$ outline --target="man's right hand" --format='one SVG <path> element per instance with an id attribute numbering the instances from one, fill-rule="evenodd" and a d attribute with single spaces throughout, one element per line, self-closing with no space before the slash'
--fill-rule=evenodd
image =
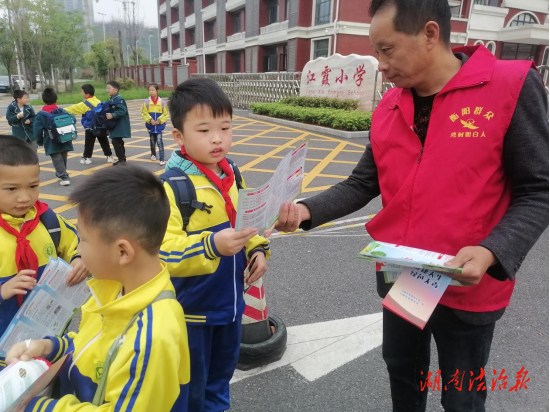
<path id="1" fill-rule="evenodd" d="M 17 361 L 27 361 L 36 358 L 43 358 L 50 354 L 53 349 L 53 342 L 49 339 L 41 339 L 39 340 L 31 340 L 28 345 L 26 341 L 17 343 L 10 348 L 6 356 L 6 364 L 8 365 Z"/>
<path id="2" fill-rule="evenodd" d="M 258 234 L 258 232 L 256 228 L 245 229 L 238 231 L 232 228 L 227 228 L 214 234 L 213 241 L 219 253 L 223 256 L 232 256 L 240 252 L 246 245 L 249 240 L 254 236 Z"/>
<path id="3" fill-rule="evenodd" d="M 282 232 L 292 232 L 296 231 L 302 222 L 311 219 L 311 214 L 309 209 L 306 205 L 301 203 L 297 204 L 290 202 L 283 204 L 280 209 L 279 217 L 276 223 L 270 228 L 264 232 L 264 237 L 269 237 L 272 233 L 274 229 Z"/>
<path id="4" fill-rule="evenodd" d="M 26 269 L 21 271 L 10 280 L 1 285 L 0 292 L 2 299 L 6 300 L 16 295 L 26 295 L 28 290 L 32 290 L 36 284 L 36 280 L 31 276 L 36 273 L 35 271 Z"/>

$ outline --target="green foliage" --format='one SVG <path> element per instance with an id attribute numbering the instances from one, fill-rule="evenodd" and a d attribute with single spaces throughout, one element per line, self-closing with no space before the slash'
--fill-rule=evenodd
<path id="1" fill-rule="evenodd" d="M 109 39 L 104 42 L 98 42 L 91 45 L 91 52 L 84 56 L 84 62 L 92 68 L 97 79 L 106 80 L 109 69 L 120 66 L 120 57 L 118 42 L 114 39 Z"/>
<path id="2" fill-rule="evenodd" d="M 87 81 L 87 82 L 75 83 L 74 91 L 71 93 L 58 93 L 58 104 L 63 105 L 79 103 L 83 100 L 80 89 L 83 84 L 87 83 L 93 85 L 96 91 L 96 97 L 102 101 L 107 101 L 109 98 L 105 90 L 106 84 L 102 82 Z M 139 88 L 135 87 L 131 89 L 121 92 L 122 96 L 125 100 L 130 100 L 145 99 L 149 96 L 147 88 Z M 170 97 L 171 93 L 170 91 L 159 90 L 159 95 L 164 98 Z M 32 105 L 39 106 L 45 105 L 41 99 L 35 99 L 30 102 Z"/>
<path id="3" fill-rule="evenodd" d="M 135 87 L 135 82 L 133 79 L 126 77 L 122 78 L 117 78 L 116 80 L 120 85 L 121 88 L 119 89 L 122 91 L 130 90 Z"/>
<path id="4" fill-rule="evenodd" d="M 328 108 L 348 110 L 356 110 L 359 105 L 359 100 L 328 98 L 308 97 L 304 97 L 292 96 L 280 100 L 280 103 L 295 106 L 301 107 L 320 108 Z"/>
<path id="5" fill-rule="evenodd" d="M 296 106 L 280 103 L 253 103 L 250 107 L 252 112 L 256 114 L 269 116 L 284 119 L 334 128 L 335 129 L 349 131 L 363 131 L 370 130 L 372 113 L 363 111 L 338 109 L 331 108 L 307 107 Z"/>

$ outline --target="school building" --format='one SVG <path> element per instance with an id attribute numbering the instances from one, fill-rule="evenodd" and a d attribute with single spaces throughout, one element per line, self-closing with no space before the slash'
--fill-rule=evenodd
<path id="1" fill-rule="evenodd" d="M 244 73 L 300 71 L 309 60 L 338 53 L 345 55 L 353 53 L 365 55 L 376 55 L 368 40 L 371 19 L 368 14 L 370 0 L 157 0 L 160 36 L 161 63 L 190 64 L 194 71 L 210 73 Z M 449 2 L 453 16 L 451 40 L 453 46 L 483 44 L 500 59 L 533 59 L 537 65 L 548 65 L 549 28 L 548 23 L 549 0 L 463 0 Z"/>

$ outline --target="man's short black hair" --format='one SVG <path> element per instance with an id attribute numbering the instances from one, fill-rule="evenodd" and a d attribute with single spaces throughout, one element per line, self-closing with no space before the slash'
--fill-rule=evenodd
<path id="1" fill-rule="evenodd" d="M 86 94 L 90 95 L 91 96 L 95 96 L 95 89 L 93 85 L 89 84 L 83 84 L 81 87 L 82 91 Z"/>
<path id="2" fill-rule="evenodd" d="M 0 165 L 11 166 L 18 166 L 39 165 L 39 160 L 37 154 L 31 146 L 23 140 L 11 135 L 0 135 Z"/>
<path id="3" fill-rule="evenodd" d="M 57 95 L 56 91 L 52 88 L 45 88 L 43 92 L 42 93 L 42 98 L 43 102 L 47 105 L 51 105 L 56 104 L 58 98 Z"/>
<path id="4" fill-rule="evenodd" d="M 177 129 L 183 132 L 183 126 L 187 113 L 197 106 L 204 106 L 210 108 L 214 117 L 219 117 L 227 114 L 232 117 L 232 106 L 231 102 L 227 96 L 216 82 L 210 79 L 200 78 L 192 78 L 178 85 L 176 89 L 172 94 L 169 100 L 169 108 L 172 125 Z"/>
<path id="5" fill-rule="evenodd" d="M 114 81 L 110 81 L 106 84 L 111 86 L 115 89 L 117 89 L 117 91 L 120 91 L 120 84 L 118 82 Z"/>
<path id="6" fill-rule="evenodd" d="M 20 99 L 24 96 L 27 95 L 27 92 L 23 90 L 16 90 L 13 92 L 13 96 L 14 100 Z"/>
<path id="7" fill-rule="evenodd" d="M 158 255 L 159 250 L 166 231 L 170 212 L 169 202 L 161 180 L 151 172 L 138 166 L 127 165 L 123 167 L 107 168 L 97 171 L 70 194 L 69 200 L 79 206 L 79 216 L 86 223 L 99 231 L 107 243 L 112 242 L 121 236 L 127 236 L 137 243 L 151 255 Z"/>
<path id="8" fill-rule="evenodd" d="M 394 19 L 394 26 L 395 30 L 411 35 L 416 35 L 420 32 L 427 22 L 434 21 L 439 25 L 440 31 L 440 36 L 446 45 L 450 45 L 451 23 L 451 13 L 448 0 L 373 0 L 370 7 L 369 12 L 371 18 L 379 11 L 391 6 L 396 7 L 396 13 Z"/>

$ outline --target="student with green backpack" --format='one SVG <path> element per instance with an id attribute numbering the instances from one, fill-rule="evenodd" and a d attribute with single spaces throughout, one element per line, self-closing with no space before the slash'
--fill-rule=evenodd
<path id="1" fill-rule="evenodd" d="M 68 152 L 73 151 L 73 147 L 72 140 L 76 139 L 76 119 L 74 115 L 67 113 L 64 109 L 57 107 L 57 92 L 52 88 L 45 88 L 42 94 L 42 99 L 46 105 L 37 114 L 34 124 L 33 131 L 34 137 L 39 146 L 43 146 L 47 155 L 51 157 L 55 169 L 55 173 L 60 182 L 60 186 L 69 186 L 71 181 L 67 172 L 67 158 Z"/>

